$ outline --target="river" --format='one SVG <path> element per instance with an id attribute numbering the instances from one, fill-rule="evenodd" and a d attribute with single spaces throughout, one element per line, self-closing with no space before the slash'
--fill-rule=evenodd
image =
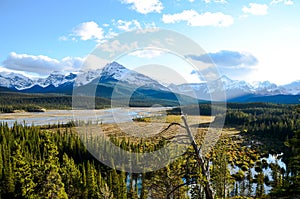
<path id="1" fill-rule="evenodd" d="M 165 115 L 168 108 L 164 107 L 151 107 L 149 108 L 117 108 L 94 110 L 47 110 L 44 112 L 26 112 L 10 113 L 6 113 L 0 114 L 0 121 L 5 122 L 11 127 L 15 122 L 30 125 L 34 124 L 36 126 L 42 125 L 46 125 L 59 124 L 57 123 L 63 124 L 67 123 L 71 121 L 81 121 L 97 123 L 106 123 L 125 122 L 132 121 L 133 118 L 155 115 Z"/>

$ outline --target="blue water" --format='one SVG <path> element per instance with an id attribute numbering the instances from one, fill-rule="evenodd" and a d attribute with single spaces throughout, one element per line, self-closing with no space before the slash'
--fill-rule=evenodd
<path id="1" fill-rule="evenodd" d="M 142 117 L 155 114 L 160 115 L 159 111 L 164 111 L 168 109 L 163 107 L 161 108 L 154 107 L 150 108 L 117 108 L 97 110 L 49 110 L 45 112 L 18 113 L 0 114 L 0 121 L 8 124 L 11 128 L 15 122 L 30 125 L 34 124 L 35 126 L 44 125 L 61 124 L 65 124 L 71 121 L 80 121 L 96 123 L 115 123 L 130 122 L 133 118 Z"/>

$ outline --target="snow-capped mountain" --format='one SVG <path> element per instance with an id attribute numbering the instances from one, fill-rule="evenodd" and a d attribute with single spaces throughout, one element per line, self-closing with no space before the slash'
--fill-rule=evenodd
<path id="1" fill-rule="evenodd" d="M 190 84 L 174 85 L 170 85 L 169 88 L 174 92 L 190 96 L 196 96 L 199 99 L 207 100 L 211 100 L 211 97 L 217 97 L 216 93 L 220 92 L 221 91 L 225 91 L 226 97 L 227 98 L 233 98 L 245 95 L 251 93 L 252 88 L 251 87 L 247 82 L 243 81 L 232 80 L 226 76 L 223 76 L 218 79 L 214 81 L 212 81 L 208 83 L 194 83 Z M 193 95 L 191 95 L 191 92 L 194 92 Z M 225 96 L 220 96 L 221 98 Z"/>
<path id="2" fill-rule="evenodd" d="M 265 81 L 261 82 L 254 82 L 251 84 L 253 92 L 261 95 L 275 95 L 282 94 L 284 89 L 284 88 L 282 89 L 275 84 L 268 81 Z"/>
<path id="3" fill-rule="evenodd" d="M 117 80 L 132 85 L 139 87 L 143 86 L 144 87 L 154 88 L 160 90 L 169 90 L 161 84 L 155 80 L 147 76 L 137 72 L 133 70 L 128 69 L 116 62 L 112 62 L 112 63 L 105 66 L 102 71 L 100 75 L 100 82 L 104 82 L 112 80 Z"/>
<path id="4" fill-rule="evenodd" d="M 168 87 L 162 86 L 166 84 L 157 81 L 147 76 L 124 67 L 116 62 L 113 62 L 100 69 L 94 70 L 82 71 L 74 73 L 64 74 L 60 72 L 53 72 L 47 78 L 31 79 L 20 74 L 12 73 L 0 73 L 0 87 L 4 87 L 25 92 L 54 92 L 56 91 L 63 92 L 68 88 L 68 93 L 72 93 L 73 86 L 77 87 L 87 85 L 93 83 L 100 83 L 105 84 L 119 81 L 132 87 L 136 88 L 141 87 L 161 91 L 170 91 L 200 99 L 209 100 L 211 99 L 211 95 L 220 91 L 220 88 L 226 92 L 227 99 L 232 99 L 247 95 L 264 96 L 287 95 L 300 95 L 300 81 L 296 81 L 286 85 L 280 86 L 277 85 L 268 81 L 250 83 L 243 81 L 233 80 L 225 76 L 223 76 L 216 80 L 208 83 L 190 83 L 178 85 L 170 84 Z"/>
<path id="5" fill-rule="evenodd" d="M 279 87 L 279 89 L 282 89 L 283 94 L 289 94 L 296 95 L 300 93 L 300 81 L 297 81 L 293 82 L 289 84 L 282 86 Z"/>
<path id="6" fill-rule="evenodd" d="M 65 83 L 70 82 L 74 82 L 74 81 L 77 76 L 76 74 L 71 73 L 67 75 L 65 75 L 57 71 L 53 71 L 47 78 L 41 78 L 36 81 L 36 84 L 42 87 L 46 87 L 52 85 L 55 87 L 57 87 Z"/>
<path id="7" fill-rule="evenodd" d="M 76 79 L 74 83 L 76 87 L 77 86 L 82 86 L 87 84 L 91 82 L 95 79 L 99 77 L 100 77 L 100 75 L 102 71 L 101 69 L 96 69 L 98 70 L 92 70 L 84 71 L 84 72 L 82 71 L 76 75 Z"/>
<path id="8" fill-rule="evenodd" d="M 32 87 L 34 85 L 34 81 L 29 78 L 24 76 L 25 75 L 14 73 L 1 73 L 0 76 L 0 86 L 3 87 L 10 88 L 14 88 L 18 90 Z"/>
<path id="9" fill-rule="evenodd" d="M 20 74 L 0 74 L 0 87 L 13 88 L 21 91 L 23 90 L 27 90 L 31 88 L 36 87 L 46 88 L 51 86 L 57 88 L 62 85 L 69 84 L 74 84 L 74 86 L 81 86 L 89 84 L 95 80 L 99 80 L 99 82 L 117 81 L 121 81 L 134 86 L 139 87 L 143 86 L 144 87 L 154 88 L 160 90 L 169 90 L 163 86 L 155 80 L 154 80 L 149 77 L 137 72 L 128 69 L 121 65 L 116 62 L 111 62 L 113 63 L 108 64 L 101 69 L 91 70 L 85 71 L 81 71 L 77 73 L 64 74 L 60 72 L 56 71 L 52 72 L 48 77 L 44 78 L 40 78 L 36 80 L 32 80 Z"/>
<path id="10" fill-rule="evenodd" d="M 176 85 L 172 84 L 167 87 L 174 92 L 191 96 L 195 96 L 195 93 L 198 99 L 211 100 L 211 94 L 218 91 L 215 90 L 215 88 L 223 88 L 226 94 L 226 99 L 232 99 L 243 96 L 250 95 L 263 96 L 286 95 L 300 95 L 300 81 L 293 82 L 287 85 L 279 86 L 275 84 L 268 81 L 259 82 L 255 82 L 251 84 L 244 81 L 232 80 L 224 75 L 218 79 L 214 81 L 207 83 L 196 83 Z"/>
<path id="11" fill-rule="evenodd" d="M 124 82 L 124 76 L 126 76 L 129 72 L 130 74 L 130 70 L 121 65 L 116 62 L 112 62 L 112 63 L 106 65 L 103 69 L 100 74 L 100 81 L 105 81 L 113 79 L 118 80 L 123 80 Z"/>

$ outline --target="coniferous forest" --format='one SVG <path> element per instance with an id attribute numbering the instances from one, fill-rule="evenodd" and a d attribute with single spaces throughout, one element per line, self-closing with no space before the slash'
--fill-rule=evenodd
<path id="1" fill-rule="evenodd" d="M 165 167 L 156 171 L 141 173 L 130 173 L 113 169 L 106 166 L 93 157 L 85 147 L 72 122 L 66 125 L 30 126 L 16 123 L 11 127 L 4 123 L 0 123 L 0 198 L 129 198 L 142 198 L 172 198 L 176 199 L 195 198 L 300 198 L 300 107 L 295 105 L 283 105 L 259 103 L 249 104 L 228 104 L 226 116 L 220 114 L 216 115 L 215 120 L 221 117 L 226 117 L 223 132 L 217 144 L 209 151 L 205 155 L 202 162 L 197 161 L 197 155 L 192 146 L 182 155 Z M 145 139 L 126 136 L 119 131 L 113 132 L 106 136 L 117 146 L 128 151 L 141 152 L 153 151 L 168 144 L 171 134 L 152 137 Z M 199 125 L 199 130 L 194 134 L 196 143 L 199 147 L 203 144 L 202 139 L 208 126 Z M 98 145 L 105 144 L 105 139 L 89 139 L 91 145 Z M 200 108 L 203 114 L 209 114 L 210 106 L 202 104 Z M 182 123 L 176 115 L 171 115 L 175 122 Z M 212 196 L 208 195 L 208 190 L 212 190 Z M 149 122 L 142 119 L 135 122 Z M 173 114 L 177 114 L 175 108 Z"/>

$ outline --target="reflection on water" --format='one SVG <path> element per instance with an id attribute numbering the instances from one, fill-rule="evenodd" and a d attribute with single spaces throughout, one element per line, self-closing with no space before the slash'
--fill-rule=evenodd
<path id="1" fill-rule="evenodd" d="M 63 124 L 67 123 L 71 121 L 80 121 L 96 123 L 118 123 L 132 121 L 132 119 L 139 117 L 145 117 L 145 116 L 158 114 L 159 115 L 163 114 L 169 108 L 161 107 L 153 107 L 149 108 L 117 108 L 97 110 L 49 110 L 45 112 L 17 113 L 0 114 L 0 121 L 8 124 L 11 128 L 15 122 L 20 123 L 25 123 L 26 125 L 30 125 L 34 124 L 36 126 L 42 125 L 46 125 L 59 124 L 57 123 Z"/>
<path id="2" fill-rule="evenodd" d="M 274 164 L 285 170 L 286 170 L 286 164 L 282 161 L 282 157 L 283 153 L 279 154 L 269 154 L 268 157 L 264 157 L 259 160 L 261 161 L 265 159 L 268 165 L 267 167 L 262 169 L 262 172 L 266 178 L 267 177 L 270 181 L 273 181 L 272 172 L 273 172 L 270 166 L 270 164 Z M 233 166 L 229 165 L 228 164 L 230 171 L 231 174 L 237 173 L 240 169 L 238 166 L 231 167 Z M 264 183 L 264 189 L 266 194 L 270 193 L 270 192 L 272 189 L 271 185 L 266 185 L 268 184 Z M 255 196 L 257 185 L 257 183 L 252 183 L 252 191 L 251 195 Z M 252 178 L 255 178 L 255 174 L 256 176 L 258 174 L 257 170 L 256 172 L 254 166 L 251 170 Z M 243 189 L 241 187 L 241 183 L 237 182 L 235 182 L 234 188 L 236 188 L 236 186 L 239 190 Z M 249 184 L 249 182 L 246 178 L 245 180 L 246 184 Z M 244 173 L 247 175 L 250 173 L 246 172 Z"/>

